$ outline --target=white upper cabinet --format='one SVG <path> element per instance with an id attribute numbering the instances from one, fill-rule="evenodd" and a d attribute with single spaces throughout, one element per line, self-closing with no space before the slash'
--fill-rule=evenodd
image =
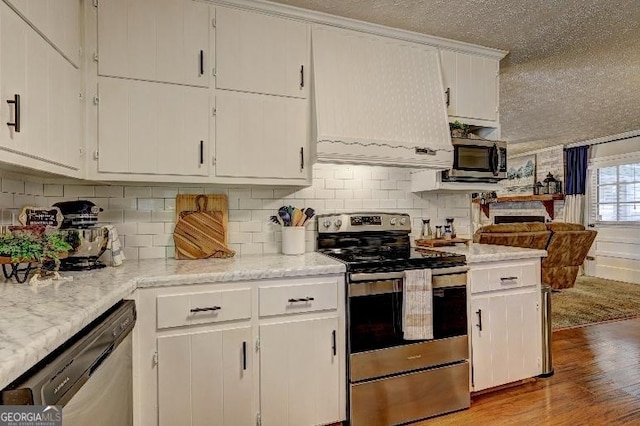
<path id="1" fill-rule="evenodd" d="M 216 88 L 301 98 L 308 97 L 309 67 L 309 25 L 299 21 L 223 7 L 217 7 L 216 15 Z"/>
<path id="2" fill-rule="evenodd" d="M 98 75 L 111 76 L 205 87 L 209 87 L 209 78 L 212 72 L 209 50 L 210 9 L 208 4 L 190 0 L 104 0 L 98 2 Z"/>
<path id="3" fill-rule="evenodd" d="M 464 119 L 473 119 L 493 121 L 498 121 L 498 90 L 499 60 L 472 54 L 442 50 L 440 51 L 445 92 L 448 103 L 448 116 Z"/>
<path id="4" fill-rule="evenodd" d="M 309 151 L 308 147 L 310 114 L 307 100 L 223 90 L 217 90 L 216 95 L 216 176 L 232 177 L 290 179 L 304 179 L 310 174 Z"/>
<path id="5" fill-rule="evenodd" d="M 80 154 L 82 123 L 82 102 L 80 98 L 80 78 L 79 71 L 26 22 L 4 3 L 0 2 L 0 124 L 0 150 L 4 151 L 0 157 L 3 161 L 48 172 L 72 176 L 77 176 L 80 168 Z"/>
<path id="6" fill-rule="evenodd" d="M 209 176 L 209 132 L 210 96 L 209 90 L 195 87 L 106 77 L 98 77 L 98 171 L 104 173 L 192 176 Z"/>
<path id="7" fill-rule="evenodd" d="M 8 0 L 9 4 L 46 38 L 70 61 L 78 68 L 80 60 L 80 6 L 81 0 Z"/>

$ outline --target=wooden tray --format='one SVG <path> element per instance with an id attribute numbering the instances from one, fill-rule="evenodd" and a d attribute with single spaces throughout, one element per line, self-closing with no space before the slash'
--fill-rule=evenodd
<path id="1" fill-rule="evenodd" d="M 218 255 L 213 257 L 224 257 L 233 256 L 234 252 L 226 247 L 228 242 L 228 205 L 227 196 L 223 194 L 201 194 L 207 199 L 206 212 L 198 212 L 197 198 L 200 194 L 178 194 L 176 198 L 176 230 L 173 235 L 176 243 L 176 259 L 196 259 L 210 257 L 209 253 L 201 250 L 202 247 L 215 247 Z M 203 220 L 195 220 L 197 218 Z"/>
<path id="2" fill-rule="evenodd" d="M 458 243 L 463 243 L 469 245 L 471 239 L 457 238 L 452 239 L 421 239 L 415 240 L 416 245 L 426 247 L 435 247 L 448 246 L 452 246 Z"/>

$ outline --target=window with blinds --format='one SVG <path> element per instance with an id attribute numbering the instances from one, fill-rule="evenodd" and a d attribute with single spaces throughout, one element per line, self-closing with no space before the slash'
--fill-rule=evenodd
<path id="1" fill-rule="evenodd" d="M 633 163 L 598 168 L 593 171 L 592 178 L 593 192 L 591 208 L 597 222 L 640 222 L 640 163 Z"/>

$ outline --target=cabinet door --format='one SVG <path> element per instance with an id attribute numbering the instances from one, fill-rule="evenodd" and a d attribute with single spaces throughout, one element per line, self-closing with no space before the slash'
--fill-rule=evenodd
<path id="1" fill-rule="evenodd" d="M 504 294 L 478 295 L 472 297 L 470 323 L 472 346 L 473 387 L 476 391 L 536 376 L 540 371 L 541 342 L 540 327 L 539 293 L 533 290 L 529 291 Z"/>
<path id="2" fill-rule="evenodd" d="M 56 51 L 20 17 L 4 3 L 0 3 L 0 97 L 2 104 L 0 111 L 0 147 L 37 159 L 45 163 L 55 163 L 77 171 L 80 165 L 81 120 L 80 81 L 79 71 Z M 6 101 L 15 99 L 15 95 L 20 95 L 19 116 L 20 132 L 5 123 L 16 122 L 17 104 L 7 105 Z M 47 171 L 47 166 L 43 164 L 41 169 Z"/>
<path id="3" fill-rule="evenodd" d="M 80 4 L 81 0 L 9 0 L 8 2 L 29 22 L 68 58 L 75 66 L 79 66 L 80 44 Z"/>
<path id="4" fill-rule="evenodd" d="M 441 63 L 445 90 L 449 89 L 449 98 L 448 115 L 463 118 L 473 118 L 493 121 L 497 120 L 498 98 L 498 82 L 499 64 L 497 60 L 479 56 L 442 50 L 441 55 Z"/>
<path id="5" fill-rule="evenodd" d="M 308 159 L 309 127 L 308 100 L 219 90 L 216 93 L 216 176 L 304 179 L 310 166 Z"/>
<path id="6" fill-rule="evenodd" d="M 209 143 L 209 93 L 207 89 L 167 84 L 104 77 L 100 77 L 98 83 L 99 98 L 98 113 L 98 168 L 100 172 L 166 175 L 182 175 L 207 176 L 209 172 L 208 149 Z"/>
<path id="7" fill-rule="evenodd" d="M 210 71 L 209 58 L 209 6 L 205 3 L 189 0 L 110 0 L 98 2 L 98 69 L 99 75 L 119 77 L 208 87 Z"/>
<path id="8" fill-rule="evenodd" d="M 223 7 L 218 7 L 216 11 L 216 88 L 267 94 L 306 98 L 308 93 L 309 59 L 309 28 L 308 24 L 288 19 Z"/>
<path id="9" fill-rule="evenodd" d="M 338 318 L 330 318 L 287 322 L 260 326 L 260 409 L 262 426 L 309 426 L 336 422 L 340 420 L 339 394 L 341 386 L 339 360 L 344 354 L 339 343 L 341 335 L 338 331 Z"/>
<path id="10" fill-rule="evenodd" d="M 158 405 L 160 425 L 200 425 L 241 426 L 254 424 L 255 418 L 252 406 L 252 370 L 251 331 L 250 327 L 236 329 L 187 334 L 157 338 L 158 362 Z"/>

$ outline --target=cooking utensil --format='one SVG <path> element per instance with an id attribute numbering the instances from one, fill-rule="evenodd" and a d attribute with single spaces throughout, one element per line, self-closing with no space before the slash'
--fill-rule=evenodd
<path id="1" fill-rule="evenodd" d="M 55 203 L 53 206 L 59 208 L 64 218 L 61 228 L 78 228 L 94 226 L 98 221 L 98 213 L 104 210 L 93 203 L 93 202 L 86 200 L 76 200 L 72 201 L 68 201 Z"/>
<path id="2" fill-rule="evenodd" d="M 299 209 L 298 208 L 294 208 L 292 215 L 292 225 L 295 226 L 301 226 L 304 216 L 303 212 Z"/>
<path id="3" fill-rule="evenodd" d="M 303 227 L 315 214 L 315 210 L 312 208 L 305 208 L 303 211 L 303 212 L 305 216 L 302 223 Z"/>
<path id="4" fill-rule="evenodd" d="M 291 226 L 291 217 L 286 208 L 283 210 L 279 210 L 278 213 L 283 222 L 283 226 Z"/>

